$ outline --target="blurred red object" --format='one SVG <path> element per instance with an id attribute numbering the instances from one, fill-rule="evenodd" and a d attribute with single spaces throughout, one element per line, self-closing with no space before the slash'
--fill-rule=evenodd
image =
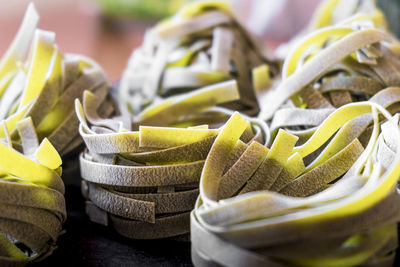
<path id="1" fill-rule="evenodd" d="M 143 34 L 146 28 L 152 26 L 149 22 L 121 20 L 117 21 L 109 20 L 101 15 L 96 5 L 90 1 L 76 0 L 42 0 L 38 1 L 33 1 L 40 15 L 39 28 L 56 32 L 56 42 L 63 52 L 83 54 L 92 58 L 98 62 L 104 69 L 110 79 L 114 81 L 119 79 L 133 48 L 141 44 Z M 0 57 L 3 55 L 14 37 L 22 21 L 25 10 L 30 1 L 26 0 L 0 0 L 0 9 L 3 13 L 0 17 Z"/>

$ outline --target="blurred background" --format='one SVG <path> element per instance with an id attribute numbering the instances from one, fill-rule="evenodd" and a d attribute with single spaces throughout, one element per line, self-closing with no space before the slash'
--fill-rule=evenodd
<path id="1" fill-rule="evenodd" d="M 174 13 L 186 0 L 33 0 L 40 15 L 39 28 L 56 32 L 56 42 L 63 52 L 83 54 L 93 58 L 102 65 L 110 79 L 114 81 L 119 79 L 133 49 L 141 44 L 144 31 L 153 25 L 159 20 Z M 272 49 L 276 48 L 279 44 L 288 40 L 305 26 L 309 20 L 319 0 L 231 0 L 234 10 L 239 18 L 251 31 L 265 40 L 266 45 Z M 21 22 L 29 0 L 0 0 L 0 56 L 3 55 L 14 36 Z M 389 17 L 392 29 L 396 32 L 400 33 L 400 0 L 379 0 L 378 3 Z"/>

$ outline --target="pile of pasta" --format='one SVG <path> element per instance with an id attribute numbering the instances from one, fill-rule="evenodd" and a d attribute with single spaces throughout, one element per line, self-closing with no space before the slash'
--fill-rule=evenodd
<path id="1" fill-rule="evenodd" d="M 82 141 L 77 131 L 79 123 L 74 111 L 74 102 L 75 98 L 81 99 L 84 90 L 89 90 L 96 94 L 97 99 L 101 104 L 99 112 L 105 116 L 110 116 L 114 109 L 111 99 L 108 97 L 109 83 L 101 68 L 94 61 L 81 55 L 63 54 L 55 43 L 55 33 L 47 31 L 36 29 L 39 20 L 39 16 L 36 11 L 33 4 L 29 4 L 21 26 L 14 40 L 0 62 L 0 120 L 3 120 L 13 140 L 18 142 L 18 137 L 16 125 L 21 119 L 30 117 L 40 141 L 46 136 L 60 154 L 64 156 L 79 146 Z M 0 138 L 4 138 L 5 134 L 3 128 L 0 128 Z M 28 58 L 25 62 L 29 49 L 30 53 Z"/>
<path id="2" fill-rule="evenodd" d="M 269 91 L 260 101 L 262 108 L 260 118 L 267 120 L 273 118 L 272 130 L 287 126 L 314 126 L 319 124 L 327 115 L 331 111 L 348 103 L 369 100 L 375 95 L 385 93 L 381 92 L 388 87 L 399 86 L 400 80 L 400 74 L 398 69 L 400 65 L 399 42 L 387 31 L 382 29 L 385 23 L 372 14 L 357 13 L 336 24 L 318 28 L 301 37 L 293 44 L 285 59 L 282 69 L 282 80 L 278 86 Z M 307 113 L 308 121 L 286 118 L 288 109 L 292 112 Z M 323 17 L 330 17 L 325 12 Z"/>
<path id="3" fill-rule="evenodd" d="M 400 138 L 399 115 L 392 115 L 381 106 L 370 102 L 360 102 L 346 105 L 336 110 L 323 121 L 310 138 L 303 145 L 294 145 L 299 138 L 281 130 L 261 165 L 252 169 L 253 177 L 267 164 L 270 166 L 265 173 L 262 180 L 252 192 L 244 190 L 250 183 L 234 194 L 226 194 L 226 189 L 237 185 L 237 178 L 228 182 L 232 184 L 227 187 L 224 181 L 224 169 L 244 126 L 240 115 L 233 116 L 218 135 L 205 161 L 200 183 L 200 196 L 191 217 L 192 260 L 196 266 L 356 266 L 392 266 L 398 242 L 397 235 L 397 224 L 400 215 L 399 194 L 397 187 L 397 181 L 400 174 L 400 157 L 399 142 Z M 352 123 L 360 118 L 373 122 L 373 130 L 368 143 L 365 149 L 357 138 L 352 137 Z M 313 162 L 305 166 L 303 159 L 322 148 L 319 155 Z M 235 165 L 243 164 L 240 157 Z"/>
<path id="4" fill-rule="evenodd" d="M 0 266 L 23 266 L 32 261 L 38 261 L 51 254 L 56 247 L 57 238 L 62 232 L 62 224 L 66 218 L 66 212 L 64 196 L 64 184 L 61 178 L 61 157 L 46 137 L 40 144 L 36 134 L 32 119 L 29 117 L 18 121 L 16 128 L 21 140 L 21 145 L 13 143 L 3 120 L 2 128 L 6 136 L 4 140 L 0 139 L 0 262 Z"/>
<path id="5" fill-rule="evenodd" d="M 52 253 L 55 248 L 58 236 L 63 233 L 62 225 L 66 218 L 64 194 L 64 184 L 62 178 L 61 157 L 73 152 L 82 142 L 78 132 L 78 121 L 73 108 L 75 98 L 81 98 L 85 89 L 92 91 L 101 105 L 98 112 L 107 116 L 113 112 L 114 108 L 111 100 L 107 98 L 109 84 L 101 68 L 94 61 L 82 56 L 62 53 L 55 43 L 55 33 L 36 29 L 39 20 L 39 16 L 33 4 L 30 4 L 18 33 L 0 62 L 0 262 L 0 266 L 21 266 L 33 261 L 39 261 Z"/>
<path id="6" fill-rule="evenodd" d="M 199 1 L 187 4 L 171 18 L 160 23 L 146 33 L 142 46 L 134 51 L 123 74 L 118 90 L 120 108 L 124 114 L 132 113 L 137 114 L 151 103 L 156 103 L 167 97 L 195 90 L 202 87 L 227 80 L 236 79 L 238 83 L 241 98 L 233 103 L 228 103 L 224 106 L 234 110 L 239 110 L 249 115 L 256 115 L 259 111 L 256 93 L 270 88 L 279 71 L 277 62 L 271 59 L 260 42 L 240 25 L 226 1 Z"/>
<path id="7" fill-rule="evenodd" d="M 284 60 L 289 52 L 290 48 L 296 45 L 297 42 L 306 34 L 324 27 L 335 25 L 347 20 L 355 15 L 362 15 L 359 17 L 367 17 L 373 21 L 375 27 L 381 30 L 389 32 L 389 27 L 384 13 L 377 6 L 375 0 L 365 0 L 361 1 L 355 0 L 322 0 L 315 10 L 308 25 L 288 42 L 282 44 L 276 49 L 275 54 L 276 57 Z"/>
<path id="8" fill-rule="evenodd" d="M 384 17 L 371 1 L 326 0 L 321 4 L 307 31 L 291 42 L 283 64 L 281 81 L 275 86 L 279 64 L 268 56 L 255 39 L 237 21 L 225 2 L 206 1 L 191 3 L 147 33 L 143 45 L 133 53 L 120 84 L 118 95 L 121 115 L 116 116 L 112 99 L 108 95 L 109 84 L 101 68 L 93 61 L 82 56 L 61 53 L 54 42 L 54 34 L 36 29 L 38 17 L 33 5 L 29 6 L 20 30 L 0 64 L 0 265 L 20 265 L 43 259 L 54 250 L 66 216 L 60 157 L 76 152 L 83 139 L 86 147 L 79 157 L 83 194 L 86 199 L 86 213 L 93 222 L 113 227 L 119 234 L 133 239 L 186 238 L 191 234 L 193 263 L 200 266 L 392 266 L 398 245 L 397 224 L 400 220 L 400 197 L 397 187 L 400 170 L 400 129 L 399 125 L 400 79 L 400 44 L 387 29 Z M 30 47 L 30 57 L 24 60 Z"/>
<path id="9" fill-rule="evenodd" d="M 240 177 L 225 181 L 225 167 L 243 127 L 239 114 L 232 116 L 217 137 L 205 161 L 200 182 L 200 195 L 191 216 L 192 260 L 196 266 L 392 266 L 398 245 L 397 223 L 400 219 L 399 193 L 396 185 L 400 174 L 399 125 L 399 66 L 398 42 L 385 28 L 384 18 L 377 9 L 367 9 L 375 12 L 353 14 L 335 24 L 332 9 L 350 2 L 362 10 L 366 10 L 359 1 L 325 1 L 319 11 L 325 15 L 314 17 L 313 30 L 298 37 L 287 54 L 282 69 L 282 79 L 278 86 L 267 91 L 260 101 L 261 111 L 259 119 L 268 122 L 271 135 L 263 160 L 259 161 L 254 158 L 249 162 L 258 162 L 249 172 L 244 171 Z M 241 158 L 234 165 L 247 165 Z"/>
<path id="10" fill-rule="evenodd" d="M 98 104 L 91 92 L 84 92 L 83 105 L 77 100 L 76 111 L 80 120 L 80 133 L 87 147 L 80 157 L 81 175 L 83 179 L 83 195 L 88 199 L 86 211 L 92 221 L 105 225 L 111 225 L 120 234 L 133 239 L 153 239 L 171 237 L 182 237 L 190 231 L 190 212 L 193 208 L 199 193 L 198 186 L 205 159 L 222 125 L 231 115 L 231 111 L 214 106 L 220 104 L 239 99 L 239 91 L 236 81 L 232 80 L 205 87 L 187 94 L 169 98 L 163 102 L 144 110 L 132 125 L 123 118 L 103 119 L 95 113 Z M 268 132 L 266 124 L 255 119 L 246 118 L 246 129 L 241 137 L 237 153 L 233 154 L 230 162 L 234 162 L 242 150 L 249 146 L 253 148 L 263 146 L 254 140 L 264 143 Z"/>

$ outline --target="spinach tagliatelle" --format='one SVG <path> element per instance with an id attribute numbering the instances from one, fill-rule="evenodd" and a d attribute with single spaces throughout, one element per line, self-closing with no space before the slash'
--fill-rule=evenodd
<path id="1" fill-rule="evenodd" d="M 16 37 L 0 64 L 0 265 L 22 265 L 43 259 L 54 250 L 66 217 L 62 171 L 62 156 L 71 155 L 83 140 L 86 147 L 78 157 L 82 179 L 82 192 L 86 200 L 86 211 L 91 221 L 112 227 L 121 235 L 136 239 L 173 238 L 192 241 L 192 261 L 197 266 L 392 266 L 398 246 L 397 224 L 400 220 L 400 199 L 397 185 L 400 174 L 400 129 L 399 125 L 400 79 L 399 43 L 388 30 L 384 17 L 371 1 L 325 0 L 321 5 L 305 33 L 289 44 L 282 68 L 282 81 L 277 81 L 278 64 L 268 56 L 255 39 L 238 22 L 227 4 L 221 1 L 203 1 L 187 4 L 174 16 L 160 23 L 146 34 L 143 45 L 133 53 L 120 84 L 119 98 L 122 114 L 115 115 L 113 102 L 108 95 L 109 84 L 101 68 L 91 60 L 80 55 L 63 54 L 55 44 L 53 33 L 36 29 L 38 16 L 32 4 Z M 31 57 L 25 60 L 29 49 Z"/>
<path id="2" fill-rule="evenodd" d="M 306 143 L 284 150 L 289 152 L 284 161 L 275 160 L 278 167 L 267 169 L 278 173 L 271 180 L 263 180 L 251 192 L 243 189 L 249 186 L 272 152 L 273 146 L 263 161 L 242 188 L 232 195 L 220 195 L 226 173 L 219 171 L 224 169 L 229 153 L 227 135 L 238 120 L 232 118 L 218 135 L 206 159 L 200 182 L 200 196 L 191 217 L 192 258 L 196 266 L 220 265 L 225 266 L 288 266 L 352 266 L 364 264 L 371 266 L 389 266 L 393 263 L 397 242 L 397 223 L 400 218 L 399 193 L 396 186 L 400 170 L 400 153 L 398 149 L 400 137 L 399 115 L 393 116 L 379 105 L 367 102 L 344 105 L 332 113 L 317 129 Z M 317 150 L 327 142 L 330 145 L 346 126 L 364 114 L 373 117 L 374 125 L 370 140 L 364 149 L 357 137 L 343 148 L 337 151 L 328 159 L 312 167 L 301 165 L 291 165 L 292 171 L 286 163 L 296 156 L 303 164 L 303 157 Z M 275 142 L 282 138 L 289 140 L 293 138 L 281 131 L 277 135 Z M 386 121 L 380 125 L 378 113 L 384 116 Z M 234 164 L 240 164 L 242 157 Z M 221 158 L 213 155 L 226 155 Z M 235 143 L 231 138 L 228 143 Z M 267 173 L 264 178 L 272 175 Z"/>
<path id="3" fill-rule="evenodd" d="M 374 5 L 374 1 L 342 1 L 328 0 L 323 2 L 313 20 L 307 33 L 289 43 L 290 51 L 286 54 L 282 70 L 282 81 L 260 97 L 261 112 L 259 117 L 270 124 L 271 138 L 268 146 L 269 151 L 250 177 L 238 187 L 235 180 L 225 181 L 224 165 L 231 152 L 230 148 L 234 140 L 226 138 L 240 135 L 237 119 L 231 119 L 219 134 L 206 159 L 200 181 L 200 195 L 191 216 L 192 260 L 196 266 L 392 266 L 398 245 L 397 224 L 400 219 L 398 182 L 400 158 L 398 147 L 400 134 L 398 108 L 400 94 L 398 66 L 400 61 L 397 50 L 398 42 L 388 31 L 381 13 Z M 240 157 L 235 165 L 242 166 L 244 158 Z M 268 170 L 262 175 L 256 175 L 264 169 Z M 341 14 L 334 10 L 346 11 Z M 258 162 L 255 157 L 251 162 Z"/>
<path id="4" fill-rule="evenodd" d="M 102 107 L 97 111 L 106 116 L 111 115 L 114 110 L 111 100 L 107 97 L 109 84 L 101 68 L 92 60 L 82 56 L 62 53 L 55 42 L 55 33 L 36 29 L 39 17 L 33 4 L 29 4 L 23 22 L 11 45 L 0 61 L 0 262 L 0 266 L 23 266 L 33 261 L 37 262 L 50 255 L 57 246 L 57 238 L 63 232 L 62 225 L 66 218 L 64 194 L 64 184 L 62 178 L 62 156 L 71 155 L 82 142 L 78 132 L 78 120 L 75 115 L 73 107 L 75 98 L 81 99 L 85 89 L 93 92 Z"/>
<path id="5" fill-rule="evenodd" d="M 229 118 L 231 111 L 223 108 L 216 108 L 215 105 L 239 99 L 237 83 L 233 81 L 227 81 L 199 89 L 189 94 L 169 98 L 157 105 L 152 106 L 144 110 L 132 125 L 122 118 L 103 119 L 96 114 L 97 103 L 93 94 L 85 92 L 82 105 L 78 100 L 76 104 L 76 110 L 80 123 L 80 133 L 87 147 L 80 157 L 81 175 L 83 179 L 83 194 L 88 199 L 86 211 L 92 221 L 105 225 L 111 224 L 119 233 L 130 238 L 141 239 L 151 239 L 171 237 L 186 238 L 189 231 L 190 214 L 199 193 L 198 184 L 205 159 L 216 137 L 222 129 L 218 128 Z M 270 136 L 266 124 L 246 117 L 245 128 L 230 160 L 233 164 L 241 153 L 245 150 L 262 156 L 266 148 L 258 142 L 265 143 Z"/>
<path id="6" fill-rule="evenodd" d="M 122 77 L 118 90 L 119 102 L 122 112 L 138 114 L 143 108 L 151 104 L 156 103 L 170 96 L 192 91 L 205 86 L 233 79 L 237 81 L 241 98 L 235 101 L 225 103 L 226 107 L 244 112 L 249 115 L 257 115 L 259 108 L 255 93 L 270 88 L 278 73 L 278 65 L 276 61 L 272 60 L 258 40 L 241 25 L 234 15 L 227 1 L 201 1 L 187 4 L 171 18 L 161 22 L 145 33 L 143 45 L 133 51 Z"/>
<path id="7" fill-rule="evenodd" d="M 102 69 L 92 60 L 81 55 L 63 54 L 55 43 L 55 33 L 36 29 L 39 18 L 32 3 L 28 8 L 21 27 L 12 44 L 0 62 L 0 119 L 4 121 L 13 141 L 18 142 L 16 123 L 24 118 L 30 116 L 40 141 L 46 136 L 61 155 L 65 155 L 79 146 L 81 140 L 77 130 L 79 124 L 74 112 L 73 107 L 75 98 L 81 99 L 84 90 L 89 90 L 96 94 L 97 100 L 103 104 L 100 111 L 103 115 L 108 116 L 113 112 L 113 107 L 108 96 L 109 83 Z M 5 138 L 5 132 L 0 128 L 0 138 Z M 29 48 L 31 48 L 30 58 L 25 62 Z"/>

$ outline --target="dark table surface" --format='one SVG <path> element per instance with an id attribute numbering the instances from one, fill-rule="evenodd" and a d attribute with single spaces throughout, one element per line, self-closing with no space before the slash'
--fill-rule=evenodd
<path id="1" fill-rule="evenodd" d="M 190 258 L 190 243 L 186 242 L 170 240 L 132 240 L 121 236 L 110 228 L 91 222 L 85 213 L 84 208 L 85 201 L 80 192 L 79 186 L 73 185 L 66 185 L 66 195 L 68 218 L 64 225 L 66 233 L 60 236 L 58 240 L 58 247 L 51 256 L 34 265 L 37 266 L 55 266 L 59 267 L 66 266 L 94 266 L 98 267 L 107 266 L 117 266 L 121 267 L 130 266 L 192 266 Z"/>

